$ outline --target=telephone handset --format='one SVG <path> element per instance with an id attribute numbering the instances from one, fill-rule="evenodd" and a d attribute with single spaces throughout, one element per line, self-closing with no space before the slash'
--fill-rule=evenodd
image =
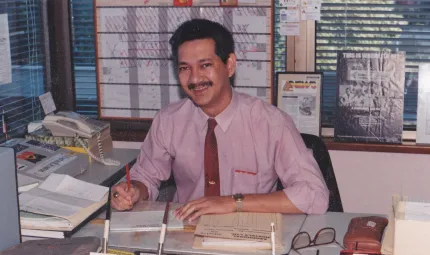
<path id="1" fill-rule="evenodd" d="M 101 134 L 104 130 L 109 129 L 109 123 L 97 120 L 91 119 L 87 117 L 74 112 L 59 112 L 56 114 L 46 115 L 42 123 L 45 128 L 50 130 L 53 136 L 57 136 L 74 137 L 94 160 L 106 165 L 113 165 L 117 166 L 120 165 L 120 161 L 113 160 L 108 158 L 104 158 L 104 153 L 102 143 L 100 138 Z M 97 147 L 100 157 L 95 156 L 85 145 L 85 144 L 80 137 L 89 138 L 96 137 L 97 141 Z"/>
<path id="2" fill-rule="evenodd" d="M 79 114 L 72 112 L 59 112 L 54 115 L 47 115 L 42 123 L 45 127 L 51 131 L 52 135 L 59 136 L 74 137 L 77 133 L 80 137 L 89 138 L 93 137 L 96 133 L 100 132 L 106 128 L 108 128 L 109 124 L 101 121 L 91 119 Z"/>

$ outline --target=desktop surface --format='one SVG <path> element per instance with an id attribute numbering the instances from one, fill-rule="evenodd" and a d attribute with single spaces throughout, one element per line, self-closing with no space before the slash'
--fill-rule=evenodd
<path id="1" fill-rule="evenodd" d="M 93 160 L 90 161 L 88 168 L 83 174 L 77 177 L 78 179 L 92 183 L 97 184 L 104 186 L 111 186 L 121 179 L 125 174 L 125 165 L 129 163 L 130 167 L 134 164 L 140 150 L 136 149 L 125 149 L 113 148 L 111 152 L 105 154 L 106 157 L 116 160 L 120 161 L 120 166 L 107 166 Z"/>

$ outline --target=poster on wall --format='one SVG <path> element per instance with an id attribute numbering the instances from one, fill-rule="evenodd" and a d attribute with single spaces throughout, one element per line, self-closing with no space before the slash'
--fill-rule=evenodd
<path id="1" fill-rule="evenodd" d="M 404 52 L 338 52 L 337 61 L 337 98 L 336 119 L 334 127 L 334 138 L 338 141 L 358 142 L 381 143 L 402 143 L 405 72 L 405 56 Z"/>
<path id="2" fill-rule="evenodd" d="M 291 116 L 300 133 L 312 134 L 320 137 L 321 95 L 322 73 L 308 72 L 284 72 L 282 73 L 277 73 L 277 79 L 278 93 L 277 106 L 282 110 Z"/>
<path id="3" fill-rule="evenodd" d="M 420 64 L 419 68 L 418 89 L 418 101 L 417 114 L 416 137 L 416 144 L 430 144 L 430 63 L 426 63 L 424 64 Z"/>

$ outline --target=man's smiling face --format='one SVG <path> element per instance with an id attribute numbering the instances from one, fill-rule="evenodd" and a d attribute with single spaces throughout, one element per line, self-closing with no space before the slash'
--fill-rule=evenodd
<path id="1" fill-rule="evenodd" d="M 200 106 L 204 111 L 208 108 L 217 108 L 218 105 L 222 105 L 230 94 L 231 90 L 229 78 L 234 74 L 236 61 L 235 55 L 231 54 L 225 64 L 215 52 L 215 42 L 211 39 L 198 39 L 196 40 L 188 41 L 179 46 L 178 51 L 178 75 L 180 84 L 188 96 L 192 99 L 194 103 Z"/>

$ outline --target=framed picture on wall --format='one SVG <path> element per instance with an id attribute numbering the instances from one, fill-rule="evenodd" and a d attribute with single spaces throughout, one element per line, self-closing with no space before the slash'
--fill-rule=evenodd
<path id="1" fill-rule="evenodd" d="M 277 107 L 291 116 L 300 133 L 312 134 L 320 137 L 321 129 L 321 90 L 323 74 L 319 72 L 279 72 L 276 74 L 277 88 Z"/>

